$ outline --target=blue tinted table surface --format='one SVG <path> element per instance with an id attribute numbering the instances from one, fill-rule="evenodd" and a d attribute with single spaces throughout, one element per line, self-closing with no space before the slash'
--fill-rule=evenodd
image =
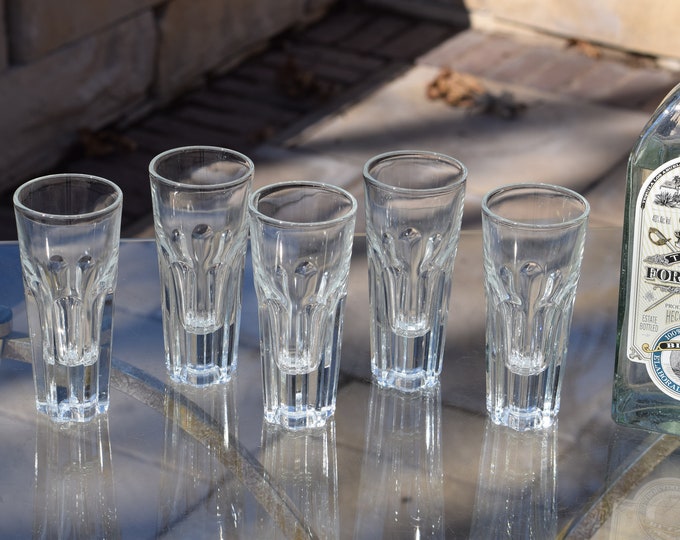
<path id="1" fill-rule="evenodd" d="M 488 424 L 485 414 L 484 349 L 484 304 L 480 232 L 475 230 L 462 232 L 455 270 L 441 387 L 425 395 L 404 395 L 376 388 L 369 375 L 367 271 L 363 238 L 356 237 L 345 318 L 340 383 L 335 417 L 325 429 L 287 434 L 263 422 L 257 312 L 249 259 L 247 263 L 237 375 L 225 385 L 203 391 L 173 385 L 165 373 L 156 247 L 151 241 L 126 240 L 121 245 L 113 340 L 114 364 L 110 412 L 94 422 L 76 426 L 54 425 L 34 412 L 31 365 L 25 360 L 27 328 L 17 244 L 0 243 L 0 303 L 12 308 L 14 332 L 1 345 L 0 378 L 0 538 L 50 537 L 121 538 L 487 538 L 513 536 L 596 538 L 640 538 L 657 530 L 678 537 L 680 513 L 668 511 L 680 494 L 680 440 L 616 426 L 610 417 L 621 230 L 595 227 L 589 234 L 575 309 L 558 426 L 545 432 L 520 434 Z"/>

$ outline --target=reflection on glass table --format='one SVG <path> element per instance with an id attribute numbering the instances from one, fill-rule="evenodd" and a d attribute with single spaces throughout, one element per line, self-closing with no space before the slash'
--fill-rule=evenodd
<path id="1" fill-rule="evenodd" d="M 317 536 L 330 539 L 339 538 L 339 518 L 336 437 L 334 420 L 330 419 L 324 427 L 311 430 L 288 431 L 274 424 L 262 423 L 262 461 L 268 478 L 282 489 L 288 499 L 298 510 L 303 521 L 307 526 L 306 532 L 310 537 Z M 260 530 L 256 537 L 275 539 L 287 537 L 280 532 Z"/>
<path id="2" fill-rule="evenodd" d="M 96 418 L 88 423 L 81 423 L 71 426 L 53 423 L 41 415 L 36 417 L 35 484 L 33 536 L 37 538 L 101 538 L 114 539 L 120 537 L 113 477 L 113 471 L 108 419 L 106 415 Z"/>
<path id="3" fill-rule="evenodd" d="M 111 407 L 103 422 L 84 425 L 88 437 L 68 428 L 62 431 L 37 418 L 27 343 L 27 326 L 17 245 L 0 243 L 0 303 L 12 309 L 14 330 L 0 345 L 0 538 L 55 535 L 80 519 L 83 534 L 99 530 L 124 538 L 191 537 L 405 538 L 414 536 L 441 538 L 483 536 L 495 526 L 518 530 L 530 514 L 539 530 L 575 538 L 635 538 L 654 530 L 673 536 L 680 526 L 679 514 L 665 510 L 677 502 L 679 440 L 615 426 L 610 417 L 618 278 L 620 229 L 589 230 L 565 369 L 558 429 L 529 437 L 499 432 L 486 421 L 484 367 L 484 301 L 480 231 L 472 230 L 461 233 L 454 277 L 443 369 L 438 393 L 408 397 L 380 390 L 371 383 L 368 328 L 368 279 L 364 239 L 357 236 L 351 265 L 336 413 L 328 428 L 292 436 L 264 423 L 256 304 L 250 260 L 246 261 L 238 370 L 231 383 L 206 392 L 172 384 L 165 369 L 156 250 L 152 241 L 124 241 L 121 246 L 114 329 Z M 540 503 L 526 503 L 529 493 Z M 75 459 L 68 454 L 80 446 Z"/>
<path id="4" fill-rule="evenodd" d="M 444 511 L 441 433 L 441 400 L 438 386 L 420 394 L 407 394 L 373 385 L 370 392 L 369 411 L 360 481 L 359 502 L 355 527 L 355 538 L 409 537 L 414 538 L 444 538 Z"/>
<path id="5" fill-rule="evenodd" d="M 164 401 L 165 426 L 159 491 L 160 495 L 157 536 L 174 538 L 238 538 L 245 528 L 243 486 L 230 470 L 225 468 L 220 460 L 220 452 L 230 447 L 232 441 L 237 439 L 237 423 L 233 384 L 229 383 L 199 390 L 191 389 L 196 402 L 203 405 L 192 414 L 188 414 L 180 391 L 174 387 L 168 387 L 165 392 Z M 194 430 L 199 432 L 212 424 L 215 429 L 206 441 L 191 434 Z M 186 519 L 191 514 L 192 520 Z"/>
<path id="6" fill-rule="evenodd" d="M 507 538 L 541 539 L 554 538 L 557 532 L 556 488 L 557 423 L 543 430 L 520 433 L 506 427 L 496 425 L 487 419 L 479 469 L 479 478 L 470 535 L 472 539 Z"/>

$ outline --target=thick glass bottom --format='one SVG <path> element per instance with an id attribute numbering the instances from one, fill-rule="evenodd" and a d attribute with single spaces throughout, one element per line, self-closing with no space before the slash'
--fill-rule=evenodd
<path id="1" fill-rule="evenodd" d="M 536 408 L 528 410 L 512 407 L 496 408 L 488 407 L 489 417 L 494 424 L 505 426 L 517 431 L 530 431 L 546 429 L 550 427 L 555 423 L 557 415 L 557 411 L 546 411 Z"/>
<path id="2" fill-rule="evenodd" d="M 196 387 L 203 387 L 227 382 L 231 377 L 233 370 L 233 365 L 228 368 L 224 368 L 217 366 L 186 366 L 186 365 L 177 370 L 170 370 L 170 378 L 175 382 Z"/>
<path id="3" fill-rule="evenodd" d="M 38 412 L 47 416 L 53 421 L 61 423 L 70 422 L 88 422 L 95 418 L 97 415 L 106 413 L 108 410 L 109 401 L 104 402 L 94 399 L 90 401 L 80 402 L 66 399 L 62 401 L 54 403 L 50 403 L 42 401 L 36 401 L 36 408 Z"/>
<path id="4" fill-rule="evenodd" d="M 265 410 L 264 416 L 266 421 L 270 423 L 279 425 L 289 430 L 294 430 L 320 428 L 325 427 L 327 420 L 334 414 L 334 407 L 329 407 L 322 409 L 309 409 L 300 411 L 298 410 L 292 412 L 283 407 L 270 411 Z"/>
<path id="5" fill-rule="evenodd" d="M 204 334 L 197 334 L 178 329 L 164 328 L 166 343 L 166 363 L 171 379 L 177 383 L 200 387 L 223 383 L 229 380 L 235 371 L 237 363 L 238 333 L 239 327 L 238 322 L 221 327 L 212 333 Z"/>
<path id="6" fill-rule="evenodd" d="M 382 370 L 374 366 L 372 372 L 374 380 L 380 387 L 395 389 L 404 392 L 415 392 L 436 386 L 439 382 L 439 377 L 437 373 L 429 372 L 422 370 L 416 370 L 409 372 L 401 372 L 393 370 Z"/>

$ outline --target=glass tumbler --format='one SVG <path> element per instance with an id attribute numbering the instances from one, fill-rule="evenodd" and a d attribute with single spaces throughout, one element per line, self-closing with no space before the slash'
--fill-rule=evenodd
<path id="1" fill-rule="evenodd" d="M 32 349 L 37 409 L 56 421 L 87 421 L 108 410 L 111 360 L 111 338 L 113 322 L 113 299 L 117 276 L 122 200 L 122 192 L 115 184 L 103 178 L 79 174 L 57 174 L 34 179 L 19 187 L 13 196 Z"/>
<path id="2" fill-rule="evenodd" d="M 367 162 L 364 168 L 367 246 L 369 281 L 371 364 L 373 377 L 381 386 L 397 388 L 403 391 L 415 391 L 438 384 L 442 366 L 452 277 L 462 218 L 467 171 L 464 165 L 456 159 L 437 153 L 417 151 L 397 151 L 376 156 Z"/>
<path id="3" fill-rule="evenodd" d="M 582 196 L 566 188 L 542 184 L 518 184 L 499 188 L 488 193 L 482 201 L 482 218 L 485 285 L 487 304 L 486 342 L 487 408 L 492 421 L 522 431 L 548 427 L 553 424 L 559 410 L 561 382 L 564 371 L 572 315 L 586 235 L 589 204 Z"/>
<path id="4" fill-rule="evenodd" d="M 241 309 L 241 292 L 248 233 L 246 204 L 254 171 L 252 161 L 244 155 L 225 148 L 194 146 L 171 149 L 156 156 L 149 165 L 155 231 L 161 282 L 161 300 L 166 364 L 171 378 L 177 382 L 197 386 L 203 386 L 225 382 L 236 369 Z"/>
<path id="5" fill-rule="evenodd" d="M 265 187 L 252 194 L 249 203 L 252 255 L 259 317 L 260 351 L 262 364 L 265 419 L 289 429 L 323 426 L 335 410 L 341 347 L 343 317 L 350 263 L 357 203 L 352 195 L 340 188 L 321 183 L 305 182 L 288 182 Z"/>

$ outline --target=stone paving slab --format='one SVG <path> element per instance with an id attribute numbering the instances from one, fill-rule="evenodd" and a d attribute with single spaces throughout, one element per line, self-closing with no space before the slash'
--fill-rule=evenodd
<path id="1" fill-rule="evenodd" d="M 351 164 L 343 163 L 322 155 L 301 151 L 292 150 L 270 145 L 262 145 L 253 151 L 250 157 L 253 161 L 255 166 L 255 176 L 253 184 L 253 189 L 277 182 L 297 180 L 316 181 L 325 181 L 352 190 L 357 182 L 357 169 Z"/>
<path id="2" fill-rule="evenodd" d="M 514 36 L 469 29 L 439 44 L 417 60 L 418 64 L 446 67 L 502 82 L 532 87 L 581 100 L 645 111 L 650 114 L 662 99 L 680 80 L 680 74 L 654 66 L 650 60 L 639 57 L 617 57 L 614 53 L 596 50 L 591 56 L 581 53 L 566 40 L 542 39 L 535 36 Z"/>
<path id="3" fill-rule="evenodd" d="M 591 205 L 590 226 L 622 227 L 623 223 L 626 188 L 626 180 L 627 158 L 624 158 L 613 166 L 613 167 L 606 175 L 582 192 Z"/>
<path id="4" fill-rule="evenodd" d="M 332 158 L 343 165 L 352 164 L 360 175 L 362 166 L 370 157 L 386 151 L 400 149 L 425 149 L 449 154 L 461 160 L 469 169 L 465 215 L 466 224 L 478 219 L 480 199 L 490 188 L 511 183 L 537 181 L 557 184 L 583 191 L 607 175 L 615 165 L 625 159 L 647 119 L 646 113 L 607 107 L 536 91 L 532 89 L 485 81 L 487 88 L 495 95 L 510 91 L 516 101 L 526 105 L 526 111 L 513 120 L 451 107 L 440 101 L 431 101 L 425 94 L 426 85 L 438 74 L 439 69 L 431 66 L 416 66 L 342 114 L 309 128 L 288 144 L 303 150 Z M 608 218 L 610 208 L 593 208 L 593 215 L 596 220 L 601 212 Z"/>
<path id="5" fill-rule="evenodd" d="M 124 125 L 107 126 L 100 131 L 72 141 L 52 137 L 52 143 L 71 144 L 62 162 L 48 172 L 61 172 L 65 169 L 87 173 L 93 171 L 118 183 L 123 190 L 126 201 L 123 208 L 123 236 L 133 236 L 146 226 L 151 212 L 148 195 L 139 195 L 138 186 L 145 181 L 146 166 L 139 167 L 140 156 L 148 162 L 149 157 L 175 146 L 197 144 L 226 146 L 249 154 L 262 142 L 273 144 L 324 118 L 334 115 L 398 72 L 408 69 L 418 56 L 461 30 L 454 26 L 356 5 L 337 8 L 317 23 L 277 36 L 266 49 L 224 72 L 211 75 L 202 87 L 190 91 L 165 109 L 127 119 Z M 7 188 L 0 196 L 0 240 L 16 239 L 11 197 L 12 188 Z M 28 171 L 14 170 L 6 182 L 16 186 L 27 179 Z"/>
<path id="6" fill-rule="evenodd" d="M 300 150 L 293 150 L 270 145 L 264 145 L 254 150 L 251 155 L 255 168 L 255 178 L 253 184 L 253 189 L 277 182 L 301 180 L 306 181 L 320 181 L 330 183 L 345 188 L 356 197 L 358 205 L 356 224 L 356 232 L 365 232 L 365 212 L 362 182 L 360 169 L 352 163 L 346 163 L 327 156 Z"/>
<path id="7" fill-rule="evenodd" d="M 360 170 L 352 164 L 344 163 L 326 156 L 299 150 L 293 150 L 265 144 L 258 147 L 248 154 L 255 166 L 255 173 L 252 188 L 254 190 L 270 184 L 286 181 L 324 181 L 347 189 L 356 196 L 359 206 L 357 214 L 357 230 L 365 231 L 365 217 L 362 188 L 360 184 Z M 151 215 L 145 221 L 144 226 L 139 229 L 135 236 L 142 238 L 152 238 L 154 234 Z M 143 188 L 148 190 L 148 184 Z"/>

